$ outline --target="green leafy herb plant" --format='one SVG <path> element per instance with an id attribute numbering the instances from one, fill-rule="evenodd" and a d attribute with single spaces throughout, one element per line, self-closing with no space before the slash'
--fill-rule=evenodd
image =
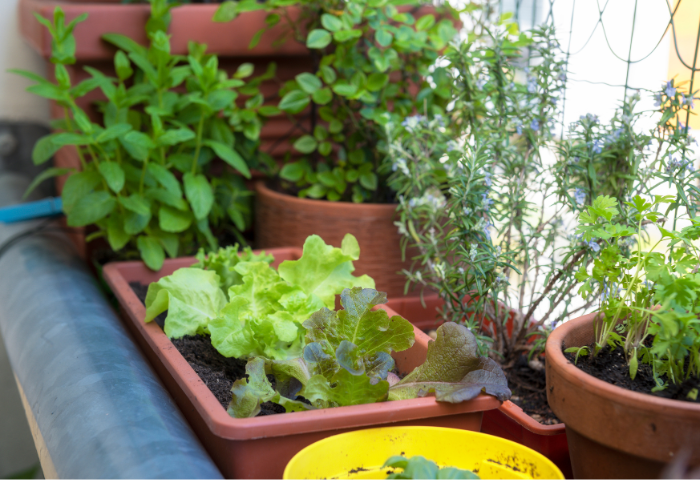
<path id="1" fill-rule="evenodd" d="M 415 1 L 403 2 L 383 0 L 365 2 L 268 0 L 261 3 L 251 1 L 223 2 L 215 18 L 222 21 L 233 19 L 240 12 L 263 9 L 269 12 L 267 19 L 268 28 L 285 21 L 288 27 L 286 41 L 299 41 L 308 47 L 314 62 L 314 71 L 300 74 L 281 87 L 279 109 L 291 116 L 309 110 L 310 128 L 294 142 L 294 149 L 305 157 L 285 164 L 280 173 L 284 189 L 300 196 L 318 199 L 381 203 L 394 201 L 394 196 L 386 184 L 387 175 L 381 173 L 379 168 L 386 150 L 385 124 L 392 121 L 397 122 L 416 111 L 442 112 L 449 99 L 448 77 L 433 73 L 434 84 L 425 81 L 440 52 L 456 34 L 453 21 L 430 13 L 419 17 L 413 12 L 423 4 Z M 288 7 L 301 7 L 301 15 L 291 18 Z M 449 17 L 450 9 L 444 5 L 444 15 Z M 253 45 L 260 39 L 261 32 L 252 40 Z"/>
<path id="2" fill-rule="evenodd" d="M 162 0 L 152 0 L 151 15 L 146 27 L 150 43 L 147 48 L 122 35 L 108 34 L 103 38 L 119 48 L 114 58 L 116 79 L 90 67 L 84 67 L 91 77 L 75 85 L 66 67 L 75 63 L 75 41 L 72 32 L 76 24 L 87 17 L 82 16 L 66 24 L 63 11 L 57 6 L 52 23 L 37 14 L 37 20 L 51 32 L 55 83 L 28 72 L 16 72 L 37 82 L 28 91 L 55 101 L 65 112 L 64 118 L 51 123 L 58 132 L 41 139 L 35 146 L 32 159 L 38 164 L 46 162 L 62 147 L 76 147 L 81 165 L 80 171 L 52 167 L 37 178 L 31 188 L 47 178 L 70 173 L 62 194 L 63 204 L 69 227 L 95 225 L 97 229 L 87 240 L 104 236 L 113 250 L 136 249 L 150 269 L 159 270 L 167 253 L 171 258 L 204 244 L 216 249 L 217 241 L 212 231 L 228 230 L 238 236 L 250 223 L 249 193 L 245 188 L 243 177 L 250 178 L 250 166 L 257 166 L 261 158 L 257 152 L 263 98 L 258 88 L 262 80 L 273 75 L 273 70 L 246 83 L 243 79 L 252 75 L 252 64 L 242 64 L 232 78 L 218 68 L 217 56 L 206 54 L 206 45 L 190 43 L 188 56 L 171 55 L 167 29 L 172 5 Z M 107 99 L 99 104 L 101 123 L 94 123 L 76 101 L 98 87 Z M 213 158 L 220 158 L 234 170 L 214 175 L 212 170 Z M 238 106 L 236 99 L 243 95 L 247 97 L 243 106 Z"/>
<path id="3" fill-rule="evenodd" d="M 601 253 L 590 268 L 580 267 L 576 277 L 583 283 L 578 292 L 585 297 L 597 297 L 600 302 L 600 321 L 596 330 L 596 339 L 592 349 L 585 346 L 565 350 L 580 355 L 599 355 L 604 347 L 623 349 L 628 364 L 630 377 L 635 378 L 641 364 L 650 365 L 656 385 L 651 391 L 660 391 L 672 384 L 679 384 L 689 379 L 700 379 L 700 304 L 697 293 L 700 288 L 700 255 L 697 244 L 700 233 L 700 221 L 694 217 L 685 217 L 688 226 L 681 229 L 666 229 L 663 225 L 669 219 L 665 216 L 677 206 L 674 196 L 656 196 L 649 198 L 637 196 L 622 204 L 607 196 L 598 197 L 586 211 L 580 214 L 577 232 L 585 241 L 598 243 Z M 621 255 L 621 249 L 634 244 L 632 255 Z M 634 218 L 635 225 L 629 226 L 619 220 L 628 216 Z"/>

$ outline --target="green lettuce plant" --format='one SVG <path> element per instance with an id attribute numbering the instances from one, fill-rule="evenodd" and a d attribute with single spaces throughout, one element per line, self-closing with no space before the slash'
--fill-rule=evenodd
<path id="1" fill-rule="evenodd" d="M 420 16 L 414 12 L 423 3 L 387 0 L 359 1 L 305 1 L 267 0 L 263 2 L 247 1 L 223 3 L 214 19 L 221 21 L 231 20 L 241 12 L 264 9 L 269 12 L 266 21 L 269 28 L 282 22 L 287 24 L 286 36 L 279 41 L 298 41 L 308 46 L 314 64 L 313 71 L 300 74 L 281 88 L 278 108 L 291 116 L 309 110 L 309 129 L 294 142 L 294 149 L 305 156 L 285 164 L 280 173 L 284 188 L 303 197 L 357 202 L 390 202 L 395 199 L 386 182 L 388 176 L 379 170 L 386 148 L 384 125 L 391 121 L 397 122 L 416 111 L 442 112 L 450 99 L 447 76 L 432 73 L 433 83 L 425 81 L 440 52 L 457 33 L 449 18 L 438 19 L 433 13 Z M 290 16 L 288 8 L 299 6 L 302 13 L 297 17 Z M 440 8 L 447 17 L 451 11 L 446 5 Z M 251 41 L 251 46 L 259 41 L 262 31 Z"/>
<path id="2" fill-rule="evenodd" d="M 354 236 L 347 234 L 340 249 L 326 245 L 320 237 L 312 235 L 305 242 L 302 256 L 299 260 L 282 262 L 277 270 L 270 266 L 272 259 L 269 255 L 254 255 L 249 249 L 239 257 L 233 247 L 201 260 L 196 266 L 180 269 L 150 285 L 145 302 L 147 323 L 167 310 L 165 333 L 171 338 L 179 338 L 186 335 L 209 334 L 213 345 L 223 356 L 248 359 L 257 356 L 279 360 L 301 356 L 305 331 L 302 324 L 312 313 L 324 307 L 334 307 L 335 297 L 345 288 L 356 286 L 374 287 L 374 281 L 367 275 L 356 277 L 352 275 L 354 268 L 352 262 L 359 258 L 359 246 Z"/>
<path id="3" fill-rule="evenodd" d="M 495 396 L 503 401 L 510 397 L 505 376 L 499 366 L 491 359 L 479 356 L 476 338 L 466 327 L 450 322 L 437 329 L 437 339 L 429 343 L 426 361 L 401 380 L 391 372 L 395 365 L 391 353 L 409 349 L 415 341 L 412 324 L 399 316 L 389 317 L 385 310 L 373 308 L 386 302 L 386 294 L 367 288 L 356 287 L 351 289 L 345 289 L 341 295 L 341 305 L 345 308 L 337 312 L 324 308 L 312 314 L 302 325 L 306 331 L 303 355 L 280 361 L 261 356 L 251 359 L 246 367 L 247 379 L 237 380 L 232 387 L 233 397 L 228 410 L 230 415 L 239 418 L 252 417 L 258 413 L 263 402 L 270 401 L 283 405 L 288 412 L 422 397 L 433 393 L 438 401 L 456 403 L 471 400 L 483 392 Z M 274 386 L 268 378 L 267 373 L 274 377 Z"/>
<path id="4" fill-rule="evenodd" d="M 401 469 L 400 473 L 395 471 L 387 476 L 388 479 L 479 479 L 480 477 L 469 470 L 459 469 L 455 467 L 444 467 L 440 468 L 436 463 L 421 456 L 415 456 L 408 458 L 401 456 L 391 456 L 384 464 L 381 468 L 386 468 Z"/>
<path id="5" fill-rule="evenodd" d="M 599 245 L 600 253 L 591 268 L 580 267 L 576 275 L 578 280 L 583 282 L 579 292 L 584 298 L 591 297 L 599 299 L 602 322 L 598 325 L 592 353 L 587 346 L 565 350 L 580 355 L 598 355 L 605 346 L 624 350 L 632 380 L 636 377 L 640 364 L 650 364 L 656 384 L 652 391 L 658 391 L 691 378 L 700 379 L 700 301 L 697 293 L 700 288 L 700 252 L 696 243 L 700 236 L 700 221 L 695 217 L 686 218 L 688 225 L 682 229 L 664 228 L 668 212 L 675 209 L 676 199 L 672 196 L 656 196 L 649 199 L 638 196 L 623 204 L 607 196 L 599 196 L 579 217 L 577 232 L 584 240 Z M 621 249 L 634 245 L 632 255 L 622 255 Z M 619 221 L 629 216 L 635 220 L 635 224 L 631 226 Z M 697 388 L 690 394 L 697 397 Z"/>
<path id="6" fill-rule="evenodd" d="M 98 230 L 87 238 L 105 237 L 113 250 L 136 249 L 150 269 L 159 270 L 166 255 L 173 257 L 205 244 L 213 249 L 218 245 L 212 227 L 219 232 L 227 229 L 238 236 L 250 223 L 249 193 L 245 188 L 243 177 L 250 178 L 250 167 L 260 166 L 257 148 L 262 115 L 266 113 L 259 87 L 261 81 L 272 76 L 274 71 L 245 83 L 242 79 L 252 74 L 252 64 L 242 64 L 232 78 L 218 68 L 217 56 L 205 54 L 206 46 L 190 42 L 188 56 L 171 55 L 167 29 L 172 5 L 162 0 L 152 0 L 151 16 L 146 26 L 150 46 L 145 47 L 124 36 L 109 33 L 103 38 L 119 48 L 114 58 L 116 77 L 109 77 L 90 67 L 84 67 L 91 77 L 77 84 L 73 83 L 67 66 L 75 63 L 75 41 L 72 32 L 76 24 L 87 17 L 82 16 L 66 24 L 63 11 L 57 6 L 52 23 L 37 14 L 37 18 L 51 33 L 55 83 L 28 72 L 16 72 L 37 82 L 28 91 L 55 101 L 65 114 L 64 118 L 51 123 L 56 132 L 41 139 L 34 148 L 33 161 L 38 164 L 46 162 L 62 147 L 75 146 L 81 163 L 80 172 L 63 168 L 51 168 L 37 178 L 31 188 L 50 177 L 71 173 L 62 192 L 63 206 L 69 227 L 95 225 Z M 94 123 L 76 101 L 99 87 L 107 101 L 97 103 L 102 122 Z M 215 174 L 211 169 L 213 158 L 220 158 L 234 170 Z M 247 98 L 241 107 L 235 102 L 240 95 Z"/>

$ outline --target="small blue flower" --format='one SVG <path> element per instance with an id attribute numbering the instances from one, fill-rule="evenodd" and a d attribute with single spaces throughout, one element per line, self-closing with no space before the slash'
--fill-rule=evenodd
<path id="1" fill-rule="evenodd" d="M 583 189 L 579 188 L 577 188 L 574 195 L 575 200 L 578 206 L 579 205 L 583 205 L 585 201 L 586 197 L 586 193 Z"/>
<path id="2" fill-rule="evenodd" d="M 492 183 L 492 178 L 491 180 L 492 175 L 490 172 L 486 172 L 485 175 L 485 183 L 487 187 L 491 187 Z"/>
<path id="3" fill-rule="evenodd" d="M 592 239 L 591 241 L 587 242 L 587 245 L 596 253 L 600 251 L 600 245 Z"/>
<path id="4" fill-rule="evenodd" d="M 539 126 L 539 121 L 536 119 L 534 119 L 531 123 L 530 128 L 534 131 L 539 131 L 540 125 Z"/>
<path id="5" fill-rule="evenodd" d="M 522 135 L 522 122 L 520 119 L 516 119 L 514 122 L 516 129 L 516 131 L 518 135 Z"/>
<path id="6" fill-rule="evenodd" d="M 535 77 L 528 77 L 527 82 L 527 91 L 530 93 L 536 93 L 537 89 L 537 81 Z"/>
<path id="7" fill-rule="evenodd" d="M 674 97 L 676 93 L 676 89 L 673 85 L 674 80 L 672 79 L 667 82 L 665 90 L 665 93 L 669 98 Z"/>
<path id="8" fill-rule="evenodd" d="M 593 153 L 598 154 L 600 154 L 604 145 L 603 141 L 599 139 L 596 139 L 593 144 L 592 149 Z"/>
<path id="9" fill-rule="evenodd" d="M 654 95 L 655 102 L 654 105 L 655 107 L 659 107 L 661 106 L 661 102 L 662 94 L 660 93 L 658 93 Z"/>
<path id="10" fill-rule="evenodd" d="M 489 230 L 493 225 L 490 221 L 486 221 L 486 222 L 483 227 L 483 232 L 489 242 L 491 239 L 491 235 Z"/>

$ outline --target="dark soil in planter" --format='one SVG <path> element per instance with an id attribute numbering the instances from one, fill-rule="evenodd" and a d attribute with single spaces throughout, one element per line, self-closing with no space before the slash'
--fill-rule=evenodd
<path id="1" fill-rule="evenodd" d="M 542 368 L 538 370 L 530 367 L 528 362 L 527 355 L 521 355 L 513 367 L 505 370 L 512 396 L 509 400 L 522 408 L 524 412 L 543 425 L 553 425 L 562 423 L 551 410 L 547 401 L 546 392 L 546 375 L 544 367 L 544 357 L 541 357 Z"/>
<path id="2" fill-rule="evenodd" d="M 576 362 L 574 353 L 564 353 L 567 360 L 586 373 L 606 382 L 625 389 L 637 392 L 675 400 L 694 402 L 700 402 L 700 396 L 694 400 L 687 397 L 688 393 L 695 388 L 700 388 L 700 379 L 692 378 L 677 385 L 670 383 L 664 391 L 652 392 L 652 388 L 656 385 L 654 380 L 651 366 L 640 362 L 636 376 L 634 380 L 630 378 L 628 366 L 622 349 L 618 348 L 614 350 L 607 346 L 596 355 L 580 356 Z M 593 344 L 588 348 L 593 351 Z"/>
<path id="3" fill-rule="evenodd" d="M 246 361 L 224 357 L 213 347 L 208 336 L 196 335 L 171 340 L 173 344 L 215 396 L 224 409 L 227 409 L 232 397 L 231 388 L 234 382 L 239 379 L 247 378 L 245 371 Z M 270 415 L 280 413 L 285 413 L 285 408 L 272 402 L 266 402 L 261 405 L 261 411 L 258 416 Z M 145 303 L 148 286 L 132 281 L 130 285 L 140 300 Z M 154 320 L 163 328 L 166 311 Z M 268 376 L 269 380 L 274 384 L 274 377 Z"/>

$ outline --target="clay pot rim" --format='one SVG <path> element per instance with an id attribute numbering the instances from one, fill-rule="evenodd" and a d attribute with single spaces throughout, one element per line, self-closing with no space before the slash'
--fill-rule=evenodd
<path id="1" fill-rule="evenodd" d="M 692 402 L 663 398 L 648 394 L 633 391 L 613 385 L 597 378 L 585 372 L 567 360 L 562 351 L 563 340 L 573 329 L 585 323 L 593 322 L 600 313 L 594 312 L 576 318 L 563 323 L 553 330 L 546 343 L 545 352 L 547 363 L 558 370 L 559 375 L 573 386 L 591 391 L 597 395 L 615 403 L 639 409 L 665 409 L 664 415 L 683 416 L 691 415 L 700 417 L 700 404 Z"/>
<path id="2" fill-rule="evenodd" d="M 241 419 L 231 417 L 214 396 L 187 361 L 174 347 L 170 340 L 155 322 L 145 324 L 142 320 L 145 316 L 145 307 L 133 291 L 120 268 L 136 267 L 146 269 L 141 261 L 123 262 L 112 262 L 104 266 L 103 272 L 105 280 L 118 298 L 122 307 L 126 309 L 124 321 L 131 322 L 150 345 L 163 359 L 164 363 L 187 396 L 191 398 L 196 408 L 210 430 L 216 435 L 226 439 L 241 440 L 265 437 L 280 437 L 296 434 L 333 430 L 340 428 L 371 426 L 386 422 L 388 417 L 398 421 L 407 421 L 426 418 L 485 411 L 498 408 L 501 404 L 499 400 L 483 393 L 471 401 L 458 404 L 437 402 L 434 396 L 411 399 L 350 406 Z M 416 345 L 421 344 L 426 351 L 430 338 L 419 329 L 414 327 Z M 194 257 L 179 257 L 165 262 L 195 264 Z M 294 248 L 265 249 L 269 253 L 275 255 L 282 251 L 296 250 L 301 255 L 301 250 Z M 397 314 L 385 305 L 379 305 L 391 316 Z"/>
<path id="3" fill-rule="evenodd" d="M 393 214 L 396 210 L 398 203 L 387 204 L 373 203 L 357 203 L 341 201 L 336 201 L 302 198 L 292 195 L 278 192 L 268 187 L 265 181 L 258 181 L 255 186 L 256 192 L 267 197 L 279 202 L 290 203 L 306 209 L 329 210 L 341 210 L 344 212 L 351 212 L 370 211 L 380 214 Z"/>

